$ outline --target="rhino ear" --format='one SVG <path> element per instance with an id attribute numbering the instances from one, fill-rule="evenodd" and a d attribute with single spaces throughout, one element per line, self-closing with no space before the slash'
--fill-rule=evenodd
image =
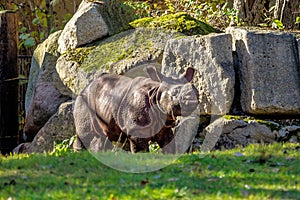
<path id="1" fill-rule="evenodd" d="M 146 68 L 146 70 L 149 76 L 153 81 L 162 82 L 162 75 L 158 72 L 154 66 L 150 66 Z"/>
<path id="2" fill-rule="evenodd" d="M 187 82 L 191 82 L 193 79 L 195 73 L 195 69 L 191 67 L 190 67 L 188 68 L 187 68 L 185 73 L 184 76 L 184 77 Z"/>

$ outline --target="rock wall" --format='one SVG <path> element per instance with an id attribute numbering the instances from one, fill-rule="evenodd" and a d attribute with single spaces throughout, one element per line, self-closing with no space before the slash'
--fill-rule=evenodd
<path id="1" fill-rule="evenodd" d="M 65 139 L 75 134 L 71 105 L 58 107 L 71 98 L 75 99 L 77 94 L 100 73 L 107 72 L 123 74 L 133 77 L 140 75 L 144 76 L 143 69 L 149 64 L 154 65 L 165 74 L 175 76 L 182 73 L 185 68 L 192 67 L 198 70 L 194 82 L 199 92 L 199 108 L 196 114 L 201 117 L 200 124 L 200 137 L 207 137 L 203 144 L 202 150 L 208 150 L 222 145 L 227 148 L 231 148 L 237 145 L 246 145 L 253 142 L 267 142 L 286 140 L 300 141 L 299 127 L 300 105 L 300 67 L 299 63 L 300 51 L 299 40 L 293 34 L 280 32 L 250 30 L 242 28 L 228 28 L 225 33 L 211 34 L 204 36 L 199 35 L 187 36 L 176 31 L 157 28 L 138 28 L 125 31 L 127 22 L 130 16 L 122 21 L 122 13 L 116 14 L 115 24 L 112 18 L 108 18 L 108 8 L 103 5 L 83 1 L 78 11 L 63 31 L 55 33 L 37 48 L 34 54 L 26 103 L 27 107 L 26 128 L 25 134 L 32 137 L 36 135 L 32 143 L 26 145 L 34 152 L 40 152 L 41 144 L 46 146 L 44 150 L 51 150 L 48 144 Z M 296 118 L 289 124 L 278 124 L 278 129 L 274 130 L 264 122 L 258 120 L 230 119 L 219 117 L 228 114 L 254 115 L 259 118 L 275 118 L 279 119 Z M 189 144 L 195 136 L 197 127 L 193 127 L 185 136 L 176 136 L 176 144 L 182 152 Z M 184 121 L 182 130 L 188 130 L 191 123 L 195 126 L 195 121 Z M 68 132 L 60 131 L 55 126 L 65 126 L 69 124 Z M 58 123 L 57 118 L 61 118 L 63 125 Z M 119 9 L 112 7 L 111 12 Z M 204 117 L 205 124 L 201 122 Z M 110 25 L 106 20 L 110 19 Z"/>

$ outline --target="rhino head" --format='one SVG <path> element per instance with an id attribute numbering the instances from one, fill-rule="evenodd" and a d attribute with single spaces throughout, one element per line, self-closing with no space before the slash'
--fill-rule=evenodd
<path id="1" fill-rule="evenodd" d="M 146 69 L 150 78 L 155 81 L 160 82 L 160 85 L 157 91 L 156 101 L 161 111 L 162 111 L 168 115 L 175 117 L 178 116 L 188 116 L 197 108 L 199 100 L 199 96 L 197 90 L 191 82 L 193 79 L 196 70 L 190 67 L 186 69 L 185 73 L 179 76 L 178 78 L 168 77 L 165 76 L 159 72 L 153 67 L 149 67 Z"/>

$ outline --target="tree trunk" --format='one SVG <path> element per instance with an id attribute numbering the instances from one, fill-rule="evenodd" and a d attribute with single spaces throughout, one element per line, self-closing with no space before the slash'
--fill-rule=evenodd
<path id="1" fill-rule="evenodd" d="M 275 18 L 281 21 L 285 27 L 285 28 L 290 29 L 300 29 L 300 24 L 295 24 L 296 20 L 296 17 L 300 17 L 300 10 L 299 5 L 300 7 L 300 1 L 298 0 L 276 0 L 276 2 L 274 14 L 274 18 Z"/>
<path id="2" fill-rule="evenodd" d="M 17 44 L 18 40 L 17 23 L 17 18 L 15 13 L 4 13 L 0 15 L 0 150 L 2 154 L 6 154 L 12 151 L 14 147 L 18 144 L 18 81 L 17 58 Z"/>
<path id="3" fill-rule="evenodd" d="M 234 0 L 234 2 L 233 6 L 238 12 L 238 16 L 244 23 L 246 25 L 252 26 L 256 26 L 260 24 L 260 23 L 264 23 L 265 16 L 273 5 L 275 0 Z"/>
<path id="4" fill-rule="evenodd" d="M 53 27 L 53 16 L 54 18 L 53 12 L 53 8 L 51 4 L 51 1 L 49 0 L 45 0 L 46 4 L 45 11 L 47 23 L 47 32 L 46 37 L 48 37 L 50 35 L 51 31 L 51 30 Z"/>

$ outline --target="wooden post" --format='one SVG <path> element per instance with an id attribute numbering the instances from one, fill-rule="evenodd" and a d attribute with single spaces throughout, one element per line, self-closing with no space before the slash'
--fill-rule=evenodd
<path id="1" fill-rule="evenodd" d="M 5 154 L 10 153 L 18 144 L 18 80 L 17 59 L 18 29 L 17 18 L 17 14 L 10 12 L 3 12 L 3 10 L 0 14 L 0 153 Z"/>

